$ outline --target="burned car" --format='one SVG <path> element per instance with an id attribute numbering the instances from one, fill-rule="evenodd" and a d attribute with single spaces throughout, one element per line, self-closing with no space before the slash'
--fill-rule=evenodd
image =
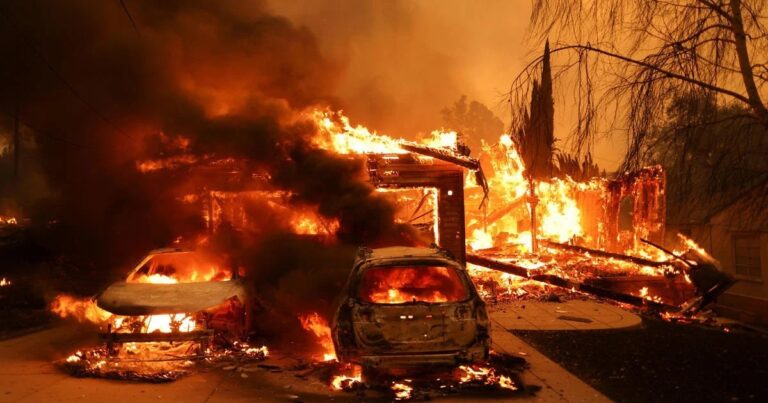
<path id="1" fill-rule="evenodd" d="M 391 369 L 405 369 L 413 367 L 451 365 L 488 359 L 490 345 L 489 320 L 485 306 L 465 269 L 446 251 L 439 248 L 389 247 L 377 249 L 361 248 L 348 278 L 332 323 L 332 337 L 339 361 L 362 365 L 364 373 L 374 373 Z"/>
<path id="2" fill-rule="evenodd" d="M 216 337 L 226 343 L 244 338 L 249 327 L 249 305 L 244 287 L 235 272 L 229 269 L 216 257 L 200 252 L 178 248 L 167 248 L 152 251 L 132 270 L 125 280 L 113 284 L 97 297 L 97 304 L 100 308 L 113 314 L 106 332 L 101 335 L 108 345 L 118 347 L 125 342 L 176 341 L 198 341 L 201 353 Z"/>

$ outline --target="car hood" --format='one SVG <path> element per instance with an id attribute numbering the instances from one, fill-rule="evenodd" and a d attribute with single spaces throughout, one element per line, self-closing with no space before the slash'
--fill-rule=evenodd
<path id="1" fill-rule="evenodd" d="M 235 280 L 219 281 L 192 283 L 163 284 L 118 282 L 113 284 L 102 293 L 97 299 L 97 306 L 116 315 L 143 315 L 180 313 L 184 312 L 191 313 L 201 311 L 221 304 L 232 297 L 236 297 L 243 301 L 245 296 L 244 288 L 240 282 Z"/>

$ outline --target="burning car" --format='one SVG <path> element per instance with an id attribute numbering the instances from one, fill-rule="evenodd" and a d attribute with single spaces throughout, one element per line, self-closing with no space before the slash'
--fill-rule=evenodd
<path id="1" fill-rule="evenodd" d="M 379 370 L 398 369 L 428 365 L 453 365 L 484 360 L 488 358 L 490 344 L 488 315 L 484 303 L 479 296 L 464 267 L 445 250 L 437 248 L 388 247 L 377 249 L 361 248 L 349 276 L 332 324 L 332 334 L 335 350 L 340 361 L 362 365 L 364 374 L 371 374 Z"/>
<path id="2" fill-rule="evenodd" d="M 176 341 L 195 341 L 200 343 L 200 353 L 216 338 L 226 342 L 242 340 L 246 335 L 250 318 L 245 290 L 235 271 L 228 270 L 215 258 L 200 252 L 178 248 L 167 248 L 152 251 L 132 270 L 125 280 L 113 284 L 96 298 L 98 307 L 112 314 L 106 332 L 102 336 L 109 346 L 119 346 L 127 342 Z"/>

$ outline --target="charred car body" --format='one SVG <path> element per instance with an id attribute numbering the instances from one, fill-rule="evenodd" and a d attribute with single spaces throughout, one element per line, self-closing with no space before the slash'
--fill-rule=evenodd
<path id="1" fill-rule="evenodd" d="M 134 268 L 124 281 L 114 283 L 97 297 L 97 306 L 115 315 L 101 337 L 111 346 L 117 347 L 127 342 L 176 341 L 199 341 L 201 354 L 215 338 L 228 342 L 244 339 L 250 320 L 249 304 L 244 287 L 233 271 L 227 269 L 213 257 L 190 250 L 178 248 L 166 248 L 152 251 Z"/>
<path id="2" fill-rule="evenodd" d="M 438 248 L 390 247 L 377 249 L 361 248 L 348 279 L 333 320 L 332 335 L 337 355 L 340 360 L 362 365 L 364 369 L 405 368 L 428 365 L 450 365 L 487 359 L 490 345 L 488 314 L 485 307 L 466 271 L 448 252 Z"/>

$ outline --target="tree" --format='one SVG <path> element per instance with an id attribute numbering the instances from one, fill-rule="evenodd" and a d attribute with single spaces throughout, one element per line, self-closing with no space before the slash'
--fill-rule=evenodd
<path id="1" fill-rule="evenodd" d="M 565 153 L 557 153 L 555 156 L 556 163 L 555 172 L 555 176 L 562 178 L 567 176 L 577 181 L 584 182 L 594 178 L 606 176 L 605 170 L 601 171 L 599 167 L 594 161 L 590 152 L 587 152 L 583 158 Z"/>
<path id="2" fill-rule="evenodd" d="M 444 123 L 447 127 L 460 133 L 463 141 L 472 149 L 478 151 L 481 149 L 481 140 L 491 143 L 495 143 L 503 132 L 504 128 L 503 122 L 489 109 L 483 104 L 474 100 L 468 103 L 466 95 L 462 95 L 452 106 L 444 108 L 441 112 Z"/>
<path id="3" fill-rule="evenodd" d="M 741 105 L 718 105 L 711 93 L 686 93 L 673 96 L 662 122 L 661 127 L 649 134 L 649 161 L 661 164 L 667 172 L 667 187 L 668 215 L 673 222 L 699 222 L 714 211 L 727 205 L 758 184 L 768 180 L 768 129 L 745 116 L 748 111 Z M 754 204 L 763 210 L 765 201 L 758 197 Z M 727 141 L 722 140 L 727 134 Z"/>
<path id="4" fill-rule="evenodd" d="M 533 80 L 529 113 L 523 121 L 522 130 L 518 130 L 518 138 L 522 155 L 529 177 L 536 180 L 552 178 L 553 172 L 554 132 L 554 102 L 552 90 L 552 83 L 548 40 L 542 57 L 542 71 L 540 80 Z"/>
<path id="5" fill-rule="evenodd" d="M 666 128 L 668 136 L 673 134 L 672 128 L 660 122 L 672 99 L 671 94 L 709 92 L 717 104 L 734 103 L 742 107 L 738 115 L 710 117 L 700 125 L 717 124 L 719 119 L 747 119 L 768 128 L 768 109 L 763 99 L 763 93 L 768 81 L 768 32 L 765 15 L 766 3 L 761 0 L 644 0 L 629 2 L 622 0 L 534 0 L 531 25 L 534 38 L 556 38 L 551 54 L 564 61 L 553 74 L 555 78 L 573 77 L 577 116 L 574 135 L 576 150 L 585 150 L 599 133 L 627 132 L 628 146 L 623 168 L 630 169 L 647 162 L 651 134 Z M 543 56 L 534 60 L 513 81 L 509 99 L 515 108 L 512 121 L 525 119 L 520 106 L 527 97 L 527 85 L 538 66 L 544 63 Z"/>

